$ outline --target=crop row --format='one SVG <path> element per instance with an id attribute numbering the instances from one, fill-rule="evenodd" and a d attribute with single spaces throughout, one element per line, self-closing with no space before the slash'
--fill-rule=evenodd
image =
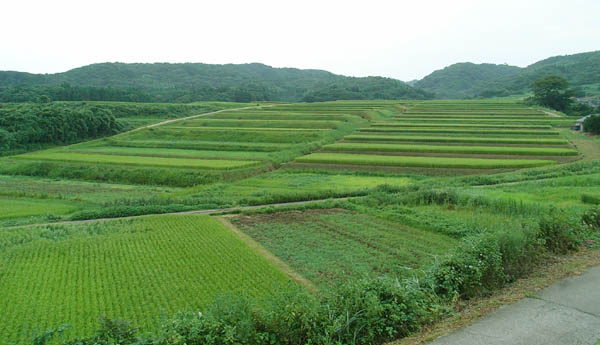
<path id="1" fill-rule="evenodd" d="M 506 119 L 529 118 L 540 118 L 547 117 L 547 115 L 542 113 L 531 114 L 513 113 L 471 113 L 455 112 L 445 113 L 441 112 L 437 113 L 426 113 L 410 112 L 406 112 L 401 114 L 395 115 L 395 117 L 402 117 L 406 116 L 411 117 L 434 118 L 452 118 L 459 117 L 482 118 L 499 118 Z"/>
<path id="2" fill-rule="evenodd" d="M 377 122 L 372 122 L 371 126 L 377 127 L 396 126 L 400 125 L 404 127 L 438 127 L 461 128 L 494 128 L 529 129 L 552 129 L 552 126 L 548 125 L 536 125 L 514 124 L 483 124 L 471 123 L 473 124 L 465 123 L 440 123 L 412 122 L 383 121 L 382 121 Z"/>
<path id="3" fill-rule="evenodd" d="M 505 119 L 486 118 L 484 119 L 475 119 L 466 117 L 448 118 L 434 118 L 412 117 L 406 117 L 396 117 L 392 120 L 400 122 L 404 121 L 419 122 L 432 122 L 449 123 L 447 122 L 456 123 L 497 123 L 501 124 L 509 122 L 512 124 L 522 123 L 525 124 L 541 124 L 564 123 L 573 123 L 573 120 L 564 118 L 549 118 L 519 119 L 513 119 L 509 121 Z"/>
<path id="4" fill-rule="evenodd" d="M 335 153 L 315 153 L 295 159 L 297 162 L 304 163 L 338 164 L 347 165 L 383 166 L 398 167 L 448 168 L 483 169 L 506 169 L 534 167 L 556 164 L 556 162 L 551 160 L 523 159 L 490 159 L 468 158 L 419 157 L 409 156 L 400 156 L 378 155 Z"/>
<path id="5" fill-rule="evenodd" d="M 528 147 L 513 147 L 491 146 L 453 146 L 431 145 L 420 145 L 377 143 L 334 143 L 336 144 L 327 145 L 322 148 L 328 151 L 352 151 L 395 152 L 449 153 L 480 154 L 513 155 L 533 155 L 556 156 L 575 156 L 579 153 L 575 150 L 564 148 Z"/>
<path id="6" fill-rule="evenodd" d="M 442 136 L 419 136 L 373 135 L 369 135 L 355 134 L 344 137 L 344 140 L 349 141 L 388 141 L 411 142 L 436 142 L 459 143 L 475 143 L 508 144 L 527 144 L 550 145 L 568 145 L 568 141 L 564 139 L 528 138 L 516 138 L 494 137 L 464 137 Z"/>
<path id="7" fill-rule="evenodd" d="M 169 125 L 162 128 L 185 130 L 186 129 L 192 129 L 199 130 L 207 132 L 211 131 L 216 132 L 228 131 L 231 132 L 251 132 L 274 131 L 290 131 L 307 132 L 326 131 L 330 129 L 306 128 L 270 127 L 224 127 L 196 126 L 198 127 L 190 126 L 179 126 Z"/>
<path id="8" fill-rule="evenodd" d="M 134 165 L 139 166 L 170 167 L 183 168 L 198 168 L 203 169 L 226 170 L 251 166 L 261 163 L 258 161 L 252 161 L 212 159 L 184 159 L 180 158 L 148 157 L 137 156 L 134 158 L 128 156 L 104 154 L 90 154 L 66 152 L 53 150 L 46 150 L 21 155 L 14 157 L 20 159 L 43 160 L 104 164 Z"/>
<path id="9" fill-rule="evenodd" d="M 221 142 L 268 143 L 301 143 L 319 140 L 322 138 L 318 131 L 309 131 L 297 136 L 291 135 L 286 131 L 259 131 L 257 130 L 237 131 L 210 130 L 194 128 L 166 128 L 161 127 L 154 129 L 141 130 L 130 133 L 125 137 L 120 136 L 114 137 L 120 140 L 157 140 L 171 141 L 172 140 L 188 140 L 211 141 Z"/>
<path id="10" fill-rule="evenodd" d="M 201 117 L 204 119 L 212 119 L 219 120 L 223 119 L 228 120 L 232 120 L 236 119 L 241 120 L 293 120 L 316 121 L 348 121 L 348 115 L 340 114 L 318 114 L 307 112 L 283 112 L 277 113 L 255 112 L 232 112 L 230 113 L 222 113 Z"/>
<path id="11" fill-rule="evenodd" d="M 559 132 L 550 130 L 531 130 L 509 129 L 505 130 L 501 129 L 461 129 L 439 128 L 433 128 L 429 127 L 423 128 L 412 127 L 408 128 L 404 127 L 393 127 L 389 126 L 387 127 L 377 127 L 361 128 L 360 132 L 385 132 L 408 133 L 422 133 L 445 134 L 467 134 L 490 135 L 523 135 L 546 136 L 555 136 L 559 135 Z"/>
<path id="12" fill-rule="evenodd" d="M 156 157 L 190 158 L 193 159 L 223 159 L 246 160 L 265 160 L 269 158 L 269 153 L 252 151 L 201 150 L 169 148 L 159 148 L 155 147 L 149 148 L 110 146 L 93 146 L 89 147 L 79 147 L 71 148 L 68 152 L 73 152 L 91 154 L 100 154 Z"/>
<path id="13" fill-rule="evenodd" d="M 121 140 L 109 139 L 104 142 L 111 146 L 149 148 L 168 148 L 179 149 L 202 150 L 229 151 L 244 151 L 267 152 L 272 152 L 291 148 L 294 144 L 280 143 L 271 143 L 249 142 L 244 143 L 236 142 L 221 141 L 183 140 Z"/>
<path id="14" fill-rule="evenodd" d="M 322 129 L 337 129 L 338 121 L 329 120 L 327 121 L 303 120 L 257 120 L 253 119 L 249 120 L 245 119 L 194 119 L 177 122 L 177 126 L 195 127 L 240 127 L 251 128 L 256 127 L 263 128 L 267 127 L 274 128 L 299 128 Z"/>

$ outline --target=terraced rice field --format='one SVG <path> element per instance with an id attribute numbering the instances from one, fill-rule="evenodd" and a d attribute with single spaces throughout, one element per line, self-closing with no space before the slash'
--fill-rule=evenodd
<path id="1" fill-rule="evenodd" d="M 381 166 L 408 167 L 441 168 L 489 169 L 503 169 L 535 167 L 553 164 L 557 162 L 550 160 L 518 159 L 489 159 L 467 158 L 425 157 L 403 156 L 378 155 L 372 154 L 355 154 L 333 153 L 315 153 L 296 159 L 296 161 L 302 163 L 318 163 L 331 164 L 354 165 Z"/>
<path id="2" fill-rule="evenodd" d="M 53 176 L 134 184 L 166 184 L 179 187 L 184 187 L 221 181 L 225 182 L 250 176 L 269 170 L 326 144 L 332 143 L 351 133 L 357 128 L 367 125 L 369 116 L 381 112 L 397 113 L 400 109 L 397 102 L 350 102 L 280 105 L 228 111 L 174 121 L 160 125 L 136 130 L 107 138 L 61 148 L 29 153 L 3 159 L 1 173 L 30 175 L 33 170 L 37 176 Z M 68 163 L 70 168 L 66 170 L 60 163 Z M 171 178 L 161 178 L 169 174 Z"/>
<path id="3" fill-rule="evenodd" d="M 441 153 L 487 154 L 512 155 L 530 155 L 553 156 L 576 156 L 579 154 L 577 150 L 566 148 L 530 147 L 512 147 L 490 146 L 454 146 L 432 145 L 387 144 L 367 143 L 353 143 L 338 143 L 324 146 L 323 149 L 327 151 L 365 151 L 388 152 L 418 152 Z"/>
<path id="4" fill-rule="evenodd" d="M 1 338 L 8 343 L 24 343 L 29 339 L 34 328 L 45 330 L 67 322 L 73 325 L 76 333 L 70 336 L 91 334 L 97 325 L 99 315 L 124 318 L 148 329 L 155 326 L 161 315 L 168 315 L 181 310 L 199 310 L 219 294 L 230 292 L 241 292 L 259 296 L 272 291 L 277 284 L 285 286 L 290 280 L 284 273 L 211 217 L 199 215 L 181 216 L 154 216 L 132 220 L 120 220 L 89 224 L 42 226 L 0 231 L 0 311 L 3 321 L 0 325 Z"/>
<path id="5" fill-rule="evenodd" d="M 501 144 L 522 144 L 545 145 L 555 145 L 568 146 L 569 142 L 565 139 L 543 138 L 517 138 L 495 137 L 461 136 L 424 136 L 392 135 L 356 134 L 344 137 L 344 141 L 388 142 L 386 141 L 397 142 L 417 142 L 440 143 L 478 143 Z"/>
<path id="6" fill-rule="evenodd" d="M 425 127 L 448 128 L 491 128 L 495 129 L 498 128 L 505 129 L 503 128 L 520 129 L 545 129 L 547 130 L 552 129 L 552 125 L 533 125 L 511 124 L 512 125 L 504 124 L 492 124 L 480 123 L 482 124 L 474 123 L 470 124 L 452 123 L 441 123 L 405 122 L 401 122 L 388 121 L 384 122 L 375 122 L 371 123 L 371 126 L 376 127 L 398 126 L 407 127 Z"/>
<path id="7" fill-rule="evenodd" d="M 144 166 L 194 168 L 214 169 L 219 170 L 238 168 L 257 164 L 257 161 L 235 161 L 231 160 L 187 159 L 173 158 L 153 157 L 137 156 L 133 159 L 128 155 L 83 153 L 48 150 L 49 151 L 43 151 L 25 154 L 18 157 L 20 159 L 47 160 L 90 163 L 109 164 L 139 165 Z"/>
<path id="8" fill-rule="evenodd" d="M 551 117 L 541 111 L 518 104 L 504 101 L 425 101 L 404 109 L 400 112 L 375 121 L 371 121 L 369 127 L 361 127 L 335 144 L 325 145 L 320 153 L 314 153 L 295 159 L 304 167 L 314 164 L 320 166 L 353 166 L 426 168 L 433 169 L 469 169 L 470 174 L 472 170 L 511 169 L 549 165 L 573 160 L 579 158 L 579 153 L 561 134 L 555 127 L 572 122 L 571 119 Z"/>
<path id="9" fill-rule="evenodd" d="M 488 135 L 534 136 L 558 136 L 559 132 L 551 130 L 532 130 L 510 129 L 460 129 L 438 128 L 429 128 L 431 127 L 423 128 L 413 127 L 391 126 L 386 127 L 381 127 L 361 128 L 359 132 L 384 132 L 407 133 L 430 133 L 438 135 L 442 134 L 449 135 L 463 135 L 467 134 Z"/>

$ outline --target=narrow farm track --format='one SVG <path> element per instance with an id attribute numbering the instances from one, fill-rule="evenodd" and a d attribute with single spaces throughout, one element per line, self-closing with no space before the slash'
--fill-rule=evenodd
<path id="1" fill-rule="evenodd" d="M 248 210 L 253 210 L 262 208 L 275 207 L 298 206 L 314 203 L 328 201 L 344 201 L 353 198 L 360 198 L 358 197 L 342 197 L 340 198 L 318 199 L 293 202 L 265 204 L 261 205 L 245 206 L 232 207 L 228 208 L 196 210 L 176 212 L 155 214 L 148 214 L 132 216 L 109 218 L 101 218 L 85 220 L 67 221 L 63 221 L 47 223 L 39 223 L 5 227 L 0 227 L 0 229 L 12 229 L 36 226 L 63 225 L 88 223 L 101 222 L 120 219 L 130 219 L 154 216 L 155 215 L 178 215 L 201 214 L 207 215 L 234 212 Z"/>
<path id="2" fill-rule="evenodd" d="M 555 117 L 564 117 L 559 114 L 552 112 L 544 110 L 543 111 L 543 112 L 550 116 Z"/>
<path id="3" fill-rule="evenodd" d="M 254 109 L 258 109 L 275 106 L 276 105 L 264 105 L 262 106 L 252 106 L 236 108 L 224 109 L 216 111 L 205 113 L 193 115 L 185 117 L 167 120 L 136 128 L 130 131 L 129 132 L 137 131 L 143 129 L 151 128 L 171 123 L 179 121 L 187 120 L 211 115 L 220 113 L 225 112 L 230 112 L 244 110 Z"/>

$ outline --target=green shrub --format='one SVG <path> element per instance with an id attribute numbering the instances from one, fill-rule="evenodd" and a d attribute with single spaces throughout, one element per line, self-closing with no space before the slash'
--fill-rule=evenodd
<path id="1" fill-rule="evenodd" d="M 598 195 L 596 195 L 584 193 L 581 197 L 581 201 L 586 204 L 599 205 L 600 205 L 600 196 Z"/>
<path id="2" fill-rule="evenodd" d="M 265 307 L 259 311 L 258 315 L 264 328 L 268 330 L 270 334 L 277 334 L 277 343 L 284 344 L 314 344 L 319 337 L 320 328 L 324 321 L 323 307 L 320 300 L 315 295 L 308 292 L 304 289 L 296 288 L 298 289 L 283 289 L 278 291 L 267 299 Z"/>
<path id="3" fill-rule="evenodd" d="M 562 211 L 554 210 L 540 219 L 538 237 L 544 242 L 544 246 L 550 251 L 557 254 L 566 254 L 571 251 L 577 250 L 580 244 L 578 233 L 581 229 L 581 225 L 571 216 Z"/>
<path id="4" fill-rule="evenodd" d="M 594 230 L 600 230 L 600 207 L 595 207 L 586 211 L 582 216 L 582 221 L 585 225 Z"/>
<path id="5" fill-rule="evenodd" d="M 600 134 L 600 115 L 595 115 L 587 118 L 584 122 L 584 130 L 587 132 L 594 134 Z"/>
<path id="6" fill-rule="evenodd" d="M 437 303 L 433 294 L 415 284 L 403 283 L 397 280 L 388 278 L 366 279 L 344 285 L 333 298 L 325 301 L 328 311 L 327 325 L 323 328 L 329 337 L 321 343 L 328 344 L 376 344 L 399 337 L 405 336 L 427 323 L 440 316 L 444 311 Z"/>
<path id="7" fill-rule="evenodd" d="M 502 267 L 504 275 L 507 281 L 511 282 L 523 276 L 531 270 L 537 261 L 536 259 L 543 253 L 543 246 L 541 241 L 537 237 L 536 228 L 522 228 L 524 229 L 502 231 L 495 234 L 496 240 L 498 243 L 499 249 L 502 256 Z"/>
<path id="8" fill-rule="evenodd" d="M 485 235 L 465 240 L 465 244 L 456 249 L 452 254 L 434 266 L 432 276 L 437 292 L 443 295 L 457 295 L 466 299 L 476 296 L 484 294 L 503 285 L 506 279 L 503 269 L 502 255 L 499 243 L 493 236 Z"/>

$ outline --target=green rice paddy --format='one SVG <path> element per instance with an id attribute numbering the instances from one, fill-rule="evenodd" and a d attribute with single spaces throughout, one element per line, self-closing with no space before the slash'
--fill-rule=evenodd
<path id="1" fill-rule="evenodd" d="M 577 150 L 562 148 L 532 147 L 513 147 L 491 146 L 453 146 L 431 145 L 383 144 L 373 143 L 348 143 L 344 142 L 324 146 L 323 149 L 329 151 L 370 151 L 393 152 L 417 152 L 440 153 L 486 154 L 509 155 L 534 155 L 557 156 L 576 156 L 579 154 Z"/>
<path id="2" fill-rule="evenodd" d="M 568 145 L 568 141 L 565 139 L 528 138 L 516 138 L 494 137 L 475 137 L 453 136 L 431 136 L 387 135 L 380 135 L 356 134 L 344 137 L 344 140 L 349 141 L 387 141 L 410 142 L 424 142 L 469 143 L 511 144 L 527 144 L 550 145 Z"/>
<path id="3" fill-rule="evenodd" d="M 534 167 L 555 164 L 557 162 L 551 160 L 523 159 L 493 159 L 459 158 L 425 157 L 358 154 L 331 153 L 314 153 L 303 157 L 297 158 L 296 161 L 302 163 L 315 163 L 334 164 L 357 165 L 382 166 L 405 167 L 442 168 L 490 169 L 504 169 Z"/>
<path id="4" fill-rule="evenodd" d="M 155 157 L 135 156 L 135 159 L 130 156 L 126 156 L 90 153 L 90 154 L 53 151 L 49 150 L 25 154 L 18 156 L 19 159 L 42 160 L 88 163 L 107 164 L 112 164 L 133 165 L 163 167 L 192 168 L 210 169 L 221 170 L 238 168 L 250 166 L 258 164 L 258 161 L 243 161 L 215 159 L 193 159 L 173 158 Z"/>
<path id="5" fill-rule="evenodd" d="M 170 315 L 181 310 L 198 310 L 209 303 L 222 292 L 240 292 L 260 296 L 272 291 L 277 284 L 286 285 L 290 278 L 211 217 L 200 215 L 182 216 L 154 216 L 132 220 L 119 220 L 101 223 L 31 227 L 11 230 L 0 230 L 0 314 L 4 316 L 0 328 L 1 339 L 9 343 L 27 341 L 34 329 L 48 329 L 67 322 L 74 326 L 76 336 L 90 335 L 96 327 L 100 315 L 127 319 L 147 328 L 155 327 L 162 315 Z"/>

